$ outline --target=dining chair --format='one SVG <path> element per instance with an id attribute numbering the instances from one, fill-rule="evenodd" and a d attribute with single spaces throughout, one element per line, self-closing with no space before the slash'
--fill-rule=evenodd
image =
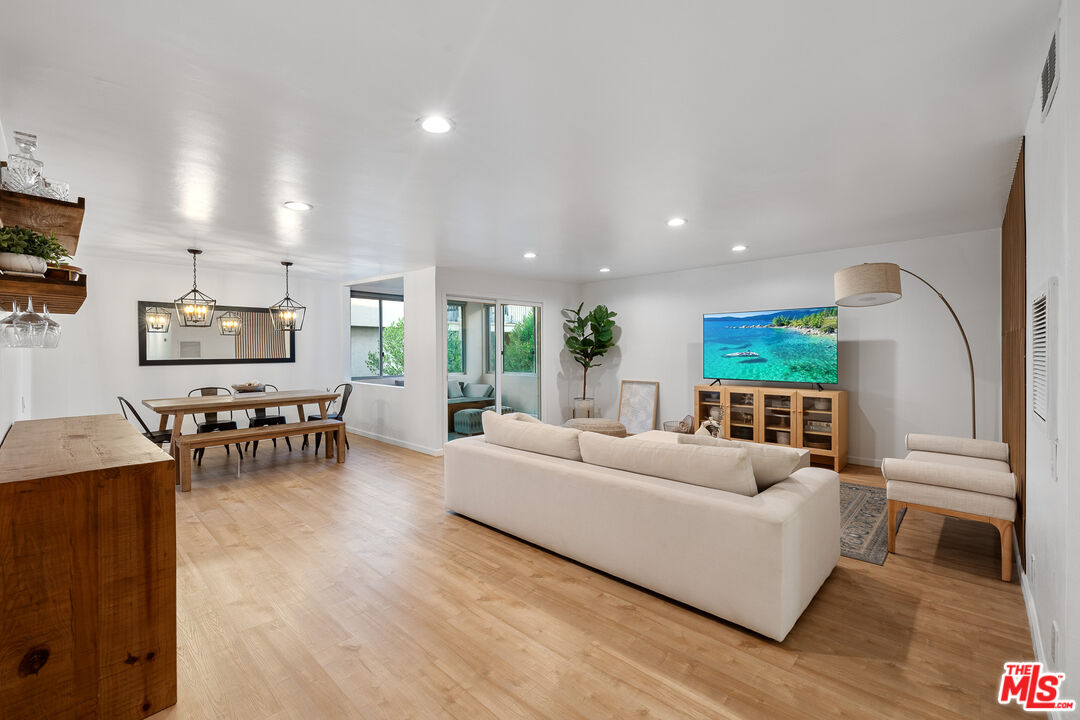
<path id="1" fill-rule="evenodd" d="M 142 435 L 152 442 L 160 447 L 171 439 L 171 430 L 165 430 L 155 431 L 150 429 L 138 413 L 133 405 L 126 399 L 121 396 L 116 396 L 119 402 L 125 419 L 130 420 L 132 416 L 142 429 Z M 131 414 L 129 418 L 129 410 Z"/>
<path id="2" fill-rule="evenodd" d="M 229 420 L 223 420 L 218 416 L 224 413 L 212 412 L 205 412 L 201 423 L 196 418 L 197 431 L 199 433 L 239 429 L 237 423 L 233 418 L 233 412 L 228 410 Z M 231 391 L 224 387 L 209 386 L 193 389 L 188 393 L 188 397 L 195 395 L 207 396 L 232 395 Z M 197 464 L 201 466 L 201 461 L 206 448 L 199 448 L 194 451 Z M 235 445 L 242 458 L 243 450 L 241 445 L 237 442 Z M 230 454 L 229 446 L 225 444 L 226 454 Z"/>
<path id="3" fill-rule="evenodd" d="M 340 392 L 340 407 L 335 411 L 333 406 L 337 403 L 336 399 L 330 403 L 327 412 L 328 419 L 336 419 L 344 421 L 344 414 L 353 388 L 351 383 L 344 383 L 335 387 L 333 392 Z M 322 433 L 315 433 L 315 452 L 318 453 L 321 441 Z M 322 419 L 321 414 L 312 414 L 307 417 L 307 420 L 313 421 Z M 306 433 L 303 440 L 302 449 L 308 447 L 308 437 Z M 346 435 L 345 443 L 347 449 L 351 449 Z"/>
<path id="4" fill-rule="evenodd" d="M 282 414 L 280 406 L 273 408 L 259 408 L 244 411 L 248 416 L 249 427 L 259 427 L 283 424 L 287 422 L 286 417 Z M 252 457 L 256 457 L 259 440 L 245 442 L 245 449 L 252 444 Z M 277 386 L 271 384 L 264 384 L 264 390 L 275 392 L 279 390 Z M 291 453 L 291 441 L 287 435 L 284 439 Z M 276 449 L 276 438 L 272 438 L 273 445 Z M 274 415 L 267 412 L 271 409 L 275 410 Z"/>

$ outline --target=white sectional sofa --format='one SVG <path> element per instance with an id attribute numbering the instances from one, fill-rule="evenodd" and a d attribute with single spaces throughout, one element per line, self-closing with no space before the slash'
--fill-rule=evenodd
<path id="1" fill-rule="evenodd" d="M 445 444 L 445 508 L 780 641 L 784 639 L 839 560 L 839 479 L 830 469 L 800 467 L 787 478 L 751 496 L 581 461 L 576 441 L 582 435 L 573 429 L 517 421 L 485 412 L 485 436 L 459 439 Z M 625 439 L 604 438 L 605 443 L 655 443 L 658 452 L 694 453 L 699 468 L 724 454 L 721 462 L 746 462 L 746 450 L 719 450 L 674 446 L 672 434 L 656 432 Z M 634 446 L 604 445 L 603 452 L 631 450 Z M 530 448 L 509 447 L 488 441 L 496 435 L 501 442 Z M 600 445 L 595 434 L 580 446 Z M 499 423 L 497 434 L 492 432 L 491 423 Z"/>

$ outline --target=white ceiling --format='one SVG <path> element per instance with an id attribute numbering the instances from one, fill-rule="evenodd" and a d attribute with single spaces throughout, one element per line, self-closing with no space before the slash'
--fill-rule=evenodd
<path id="1" fill-rule="evenodd" d="M 207 265 L 240 259 L 278 273 L 281 256 L 293 257 L 299 271 L 338 272 L 350 279 L 430 265 L 468 266 L 574 280 L 595 279 L 601 265 L 627 275 L 998 227 L 1023 127 L 1056 14 L 1057 0 L 750 0 L 436 1 L 259 3 L 9 0 L 0 25 L 0 118 L 5 129 L 37 132 L 47 171 L 88 199 L 83 242 L 95 251 L 174 256 L 181 265 L 194 238 Z M 437 137 L 417 130 L 415 119 L 435 110 L 454 117 L 456 131 Z M 307 216 L 280 207 L 291 198 L 317 205 Z M 672 214 L 690 218 L 684 229 L 665 227 Z M 737 257 L 728 248 L 738 242 L 751 248 Z"/>

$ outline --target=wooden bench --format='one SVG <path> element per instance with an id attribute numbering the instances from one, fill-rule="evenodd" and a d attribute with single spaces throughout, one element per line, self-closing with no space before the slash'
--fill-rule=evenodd
<path id="1" fill-rule="evenodd" d="M 345 423 L 337 419 L 321 419 L 312 421 L 245 428 L 230 430 L 180 435 L 176 440 L 176 451 L 178 455 L 177 479 L 182 492 L 190 492 L 192 451 L 200 448 L 307 434 L 322 432 L 326 435 L 326 444 L 325 457 L 332 458 L 334 444 L 332 440 L 336 437 L 337 463 L 345 463 Z"/>

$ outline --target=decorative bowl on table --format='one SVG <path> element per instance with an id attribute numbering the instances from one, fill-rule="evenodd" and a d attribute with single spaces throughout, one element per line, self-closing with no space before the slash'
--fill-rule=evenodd
<path id="1" fill-rule="evenodd" d="M 249 382 L 234 384 L 231 386 L 233 390 L 239 393 L 264 392 L 266 384 L 254 381 Z"/>

